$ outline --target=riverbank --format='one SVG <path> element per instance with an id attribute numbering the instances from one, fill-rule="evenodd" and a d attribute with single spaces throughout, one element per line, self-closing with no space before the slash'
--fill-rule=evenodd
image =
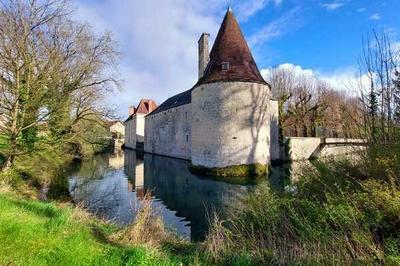
<path id="1" fill-rule="evenodd" d="M 211 215 L 211 228 L 204 241 L 195 243 L 182 239 L 165 229 L 163 221 L 158 216 L 151 214 L 150 205 L 146 203 L 146 196 L 141 197 L 146 207 L 135 218 L 132 223 L 121 229 L 109 223 L 94 218 L 79 207 L 57 201 L 45 202 L 37 200 L 37 192 L 29 186 L 29 182 L 16 178 L 18 186 L 0 186 L 0 264 L 51 264 L 64 265 L 77 264 L 94 265 L 99 264 L 158 265 L 239 265 L 296 264 L 383 264 L 396 265 L 400 263 L 400 172 L 400 144 L 387 147 L 373 147 L 361 154 L 357 163 L 345 159 L 320 162 L 316 161 L 311 168 L 305 167 L 297 180 L 287 185 L 283 191 L 273 190 L 268 182 L 256 185 L 235 211 L 231 219 L 222 220 Z M 169 163 L 162 167 L 164 173 L 177 166 Z M 156 161 L 151 160 L 148 166 L 154 168 Z"/>
<path id="2" fill-rule="evenodd" d="M 7 265 L 173 265 L 202 264 L 200 256 L 185 253 L 181 255 L 173 254 L 168 247 L 151 247 L 144 245 L 127 245 L 114 240 L 112 236 L 118 232 L 118 228 L 112 225 L 94 218 L 89 215 L 83 210 L 73 207 L 69 204 L 63 204 L 52 202 L 43 202 L 33 199 L 27 199 L 16 195 L 12 192 L 3 190 L 0 194 L 0 265 Z"/>

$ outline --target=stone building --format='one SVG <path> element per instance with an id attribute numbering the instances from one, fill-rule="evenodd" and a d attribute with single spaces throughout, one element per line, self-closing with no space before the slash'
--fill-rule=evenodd
<path id="1" fill-rule="evenodd" d="M 263 164 L 269 164 L 272 160 L 279 159 L 279 143 L 277 102 L 271 99 L 271 87 L 262 77 L 232 11 L 228 10 L 225 16 L 211 51 L 207 50 L 209 34 L 203 33 L 198 41 L 199 55 L 199 78 L 196 84 L 190 89 L 168 99 L 152 112 L 145 117 L 145 135 L 144 148 L 145 152 L 190 160 L 193 165 L 208 167 L 224 167 L 236 165 Z"/>
<path id="2" fill-rule="evenodd" d="M 156 102 L 150 99 L 142 99 L 136 108 L 133 106 L 129 107 L 129 115 L 128 119 L 124 121 L 125 129 L 125 141 L 124 145 L 126 148 L 137 149 L 143 150 L 144 135 L 145 125 L 145 116 L 157 108 Z"/>
<path id="3" fill-rule="evenodd" d="M 125 132 L 125 128 L 123 123 L 120 121 L 109 121 L 108 123 L 109 129 L 112 139 L 124 139 Z"/>

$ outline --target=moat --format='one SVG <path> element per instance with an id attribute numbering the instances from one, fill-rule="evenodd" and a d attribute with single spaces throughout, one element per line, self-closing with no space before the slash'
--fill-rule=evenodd
<path id="1" fill-rule="evenodd" d="M 162 216 L 167 227 L 175 231 L 182 237 L 196 241 L 204 239 L 208 229 L 208 218 L 211 210 L 216 212 L 223 218 L 228 218 L 240 203 L 240 199 L 254 188 L 251 186 L 230 184 L 191 174 L 187 167 L 189 162 L 182 160 L 159 156 L 137 153 L 131 150 L 120 151 L 100 154 L 87 161 L 76 165 L 67 173 L 69 184 L 69 190 L 72 201 L 76 204 L 81 204 L 96 216 L 113 222 L 118 225 L 123 226 L 132 222 L 141 200 L 146 193 L 151 192 L 153 207 L 158 214 Z M 281 166 L 272 168 L 272 174 L 262 182 L 269 182 L 276 190 L 283 190 L 285 186 L 289 184 L 291 168 L 287 166 Z"/>

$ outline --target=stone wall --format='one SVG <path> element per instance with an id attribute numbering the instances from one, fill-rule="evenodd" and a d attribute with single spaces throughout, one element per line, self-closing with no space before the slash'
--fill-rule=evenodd
<path id="1" fill-rule="evenodd" d="M 144 148 L 145 152 L 168 156 L 190 160 L 191 152 L 191 126 L 192 108 L 191 104 L 186 104 L 158 113 L 146 116 L 145 121 L 145 143 Z"/>
<path id="2" fill-rule="evenodd" d="M 124 126 L 125 124 L 125 140 L 124 145 L 126 148 L 135 149 L 136 149 L 136 116 L 135 114 L 132 118 L 126 121 L 125 120 Z"/>
<path id="3" fill-rule="evenodd" d="M 270 118 L 270 157 L 271 161 L 279 161 L 281 158 L 281 152 L 279 138 L 279 120 L 278 101 L 274 100 L 270 100 L 270 106 L 269 110 Z"/>
<path id="4" fill-rule="evenodd" d="M 110 133 L 118 134 L 120 138 L 124 138 L 125 132 L 125 126 L 120 122 L 116 122 L 116 123 L 111 126 L 110 125 L 109 131 L 110 129 Z"/>
<path id="5" fill-rule="evenodd" d="M 289 138 L 285 138 L 284 142 L 284 146 L 282 148 L 282 160 L 289 161 L 307 160 L 312 159 L 331 156 L 350 154 L 365 148 L 365 141 L 361 139 L 330 138 L 299 137 L 291 137 Z"/>
<path id="6" fill-rule="evenodd" d="M 269 111 L 270 97 L 270 90 L 268 86 L 256 83 L 240 82 L 219 82 L 199 86 L 192 91 L 192 151 L 191 156 L 192 160 L 192 164 L 208 167 L 222 167 L 236 165 L 258 163 L 267 164 L 270 160 L 269 152 L 270 134 L 270 129 L 269 125 L 270 119 Z"/>

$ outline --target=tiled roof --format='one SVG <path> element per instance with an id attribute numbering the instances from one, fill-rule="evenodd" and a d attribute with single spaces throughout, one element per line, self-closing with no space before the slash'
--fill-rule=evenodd
<path id="1" fill-rule="evenodd" d="M 261 75 L 253 58 L 253 57 L 236 19 L 231 10 L 228 10 L 225 16 L 211 51 L 210 56 L 210 60 L 206 68 L 203 78 L 200 79 L 197 85 L 214 82 L 223 81 L 238 81 L 255 82 L 265 84 L 267 84 Z M 223 70 L 222 68 L 223 63 L 229 63 L 229 70 Z"/>
<path id="2" fill-rule="evenodd" d="M 125 121 L 125 122 L 131 119 L 136 114 L 148 114 L 154 111 L 157 107 L 157 105 L 155 101 L 150 99 L 142 99 L 139 103 L 133 114 L 130 115 Z"/>
<path id="3" fill-rule="evenodd" d="M 228 10 L 225 16 L 210 54 L 210 61 L 208 64 L 203 77 L 191 89 L 171 97 L 164 102 L 154 111 L 150 115 L 165 111 L 178 106 L 191 103 L 191 92 L 195 87 L 203 84 L 221 81 L 233 81 L 254 82 L 268 85 L 261 75 L 254 60 L 250 50 L 244 38 L 237 21 L 231 10 Z M 222 70 L 222 63 L 229 63 L 229 70 Z"/>

